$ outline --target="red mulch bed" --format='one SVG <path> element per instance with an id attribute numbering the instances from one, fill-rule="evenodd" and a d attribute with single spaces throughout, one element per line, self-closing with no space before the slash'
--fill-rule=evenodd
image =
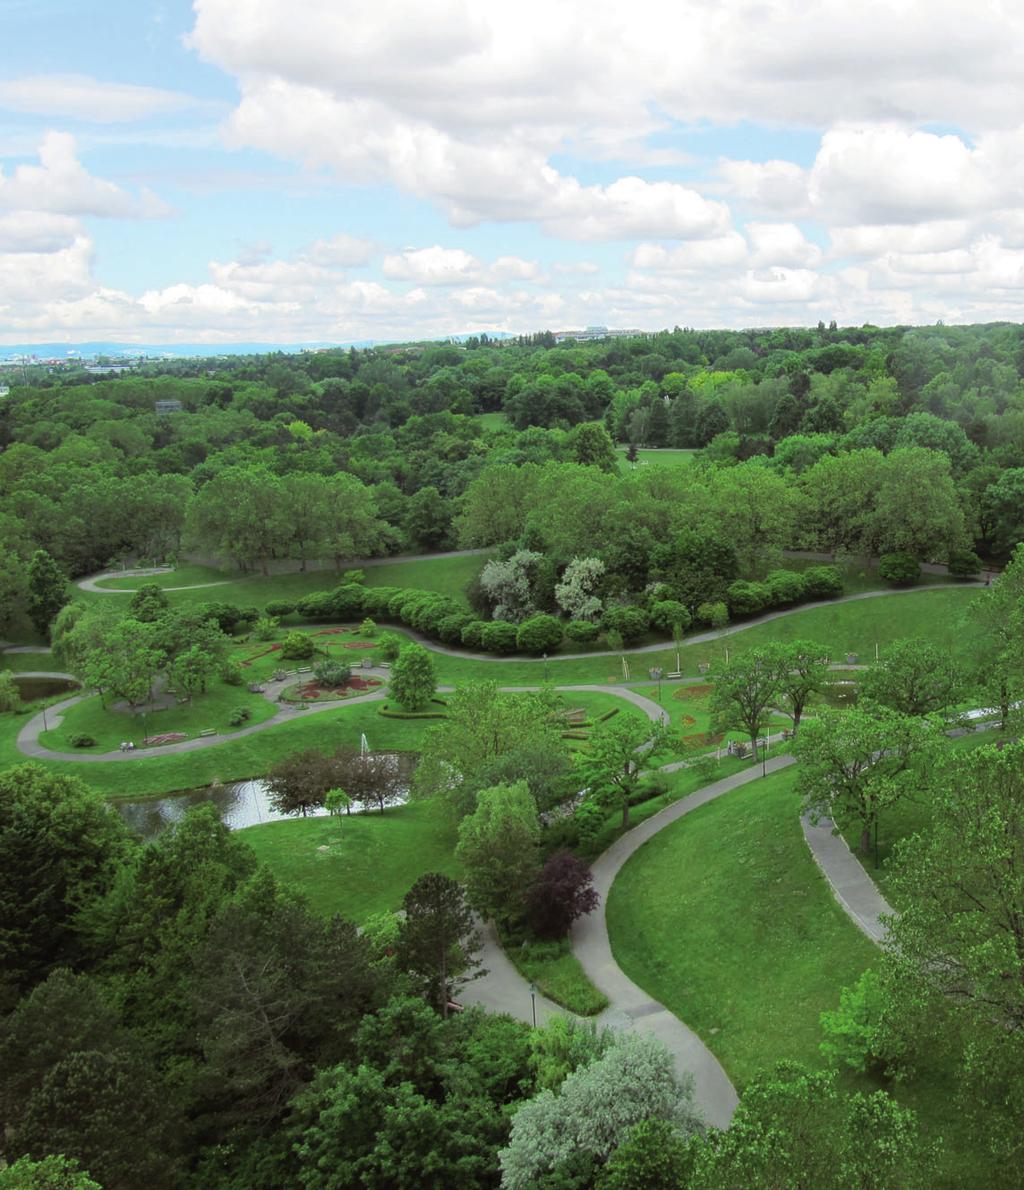
<path id="1" fill-rule="evenodd" d="M 681 739 L 685 745 L 700 746 L 718 745 L 724 738 L 724 734 L 700 733 L 685 735 Z"/>
<path id="2" fill-rule="evenodd" d="M 673 697 L 680 700 L 697 700 L 703 698 L 713 690 L 713 686 L 709 684 L 693 685 L 680 687 L 675 691 Z"/>
<path id="3" fill-rule="evenodd" d="M 181 732 L 171 732 L 145 738 L 142 743 L 146 746 L 152 746 L 178 742 L 188 738 L 186 734 Z"/>
<path id="4" fill-rule="evenodd" d="M 695 724 L 696 720 L 693 716 L 689 715 L 683 715 L 681 718 L 681 723 L 684 725 L 690 725 Z"/>
<path id="5" fill-rule="evenodd" d="M 374 648 L 374 641 L 354 641 L 352 642 L 343 642 L 342 647 L 346 649 L 370 649 Z"/>
<path id="6" fill-rule="evenodd" d="M 353 632 L 357 629 L 349 627 L 334 627 L 330 628 L 324 629 L 318 631 L 313 635 L 334 635 Z"/>
<path id="7" fill-rule="evenodd" d="M 296 694 L 301 700 L 314 700 L 324 694 L 336 694 L 349 691 L 355 691 L 360 692 L 381 686 L 382 682 L 376 679 L 353 676 L 342 686 L 323 686 L 314 680 L 297 687 Z"/>

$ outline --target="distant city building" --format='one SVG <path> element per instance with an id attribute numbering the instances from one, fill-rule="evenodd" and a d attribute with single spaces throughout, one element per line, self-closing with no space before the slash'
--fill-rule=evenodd
<path id="1" fill-rule="evenodd" d="M 182 404 L 180 400 L 172 399 L 166 399 L 162 400 L 157 400 L 154 404 L 155 411 L 158 416 L 165 416 L 182 411 Z"/>
<path id="2" fill-rule="evenodd" d="M 641 330 L 633 328 L 629 329 L 610 329 L 605 326 L 589 326 L 581 331 L 560 331 L 554 333 L 555 342 L 563 342 L 570 339 L 580 342 L 638 336 L 644 334 Z"/>
<path id="3" fill-rule="evenodd" d="M 132 370 L 131 365 L 87 365 L 85 370 L 90 374 L 96 375 L 121 374 Z"/>

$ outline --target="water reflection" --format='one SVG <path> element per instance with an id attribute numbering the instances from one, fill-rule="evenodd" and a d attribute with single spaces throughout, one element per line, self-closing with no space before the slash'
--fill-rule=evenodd
<path id="1" fill-rule="evenodd" d="M 208 803 L 214 804 L 226 825 L 233 830 L 292 817 L 276 812 L 271 805 L 266 784 L 261 778 L 226 785 L 203 788 L 165 796 L 120 800 L 115 805 L 133 832 L 146 841 L 153 839 L 170 825 L 180 820 L 191 807 Z M 416 760 L 416 754 L 404 752 L 392 753 L 404 777 L 410 779 Z M 310 816 L 323 816 L 327 811 L 320 809 Z M 352 813 L 363 812 L 354 807 Z M 402 800 L 408 787 L 405 783 Z"/>

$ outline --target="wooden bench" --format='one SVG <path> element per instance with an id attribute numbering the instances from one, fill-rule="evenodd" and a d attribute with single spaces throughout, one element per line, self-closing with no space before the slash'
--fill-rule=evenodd
<path id="1" fill-rule="evenodd" d="M 667 679 L 678 679 L 683 677 L 682 671 L 673 671 L 666 674 L 663 676 Z"/>
<path id="2" fill-rule="evenodd" d="M 199 737 L 208 737 L 213 736 L 217 734 L 217 729 L 204 729 L 198 732 Z"/>
<path id="3" fill-rule="evenodd" d="M 295 671 L 296 675 L 311 673 L 312 671 L 312 667 L 302 667 Z"/>

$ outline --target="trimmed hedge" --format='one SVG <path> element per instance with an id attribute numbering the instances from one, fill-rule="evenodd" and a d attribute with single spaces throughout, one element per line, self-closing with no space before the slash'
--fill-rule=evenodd
<path id="1" fill-rule="evenodd" d="M 737 580 L 730 584 L 726 593 L 729 612 L 735 616 L 750 616 L 777 607 L 789 606 L 803 601 L 837 597 L 843 590 L 842 576 L 836 567 L 829 566 L 816 566 L 802 573 L 781 569 L 770 572 L 765 581 Z M 698 618 L 705 618 L 700 613 L 704 609 L 699 609 Z"/>
<path id="2" fill-rule="evenodd" d="M 915 584 L 919 580 L 921 573 L 921 568 L 919 560 L 911 554 L 904 552 L 895 552 L 881 556 L 879 560 L 879 575 L 891 584 L 898 586 L 907 586 Z"/>

